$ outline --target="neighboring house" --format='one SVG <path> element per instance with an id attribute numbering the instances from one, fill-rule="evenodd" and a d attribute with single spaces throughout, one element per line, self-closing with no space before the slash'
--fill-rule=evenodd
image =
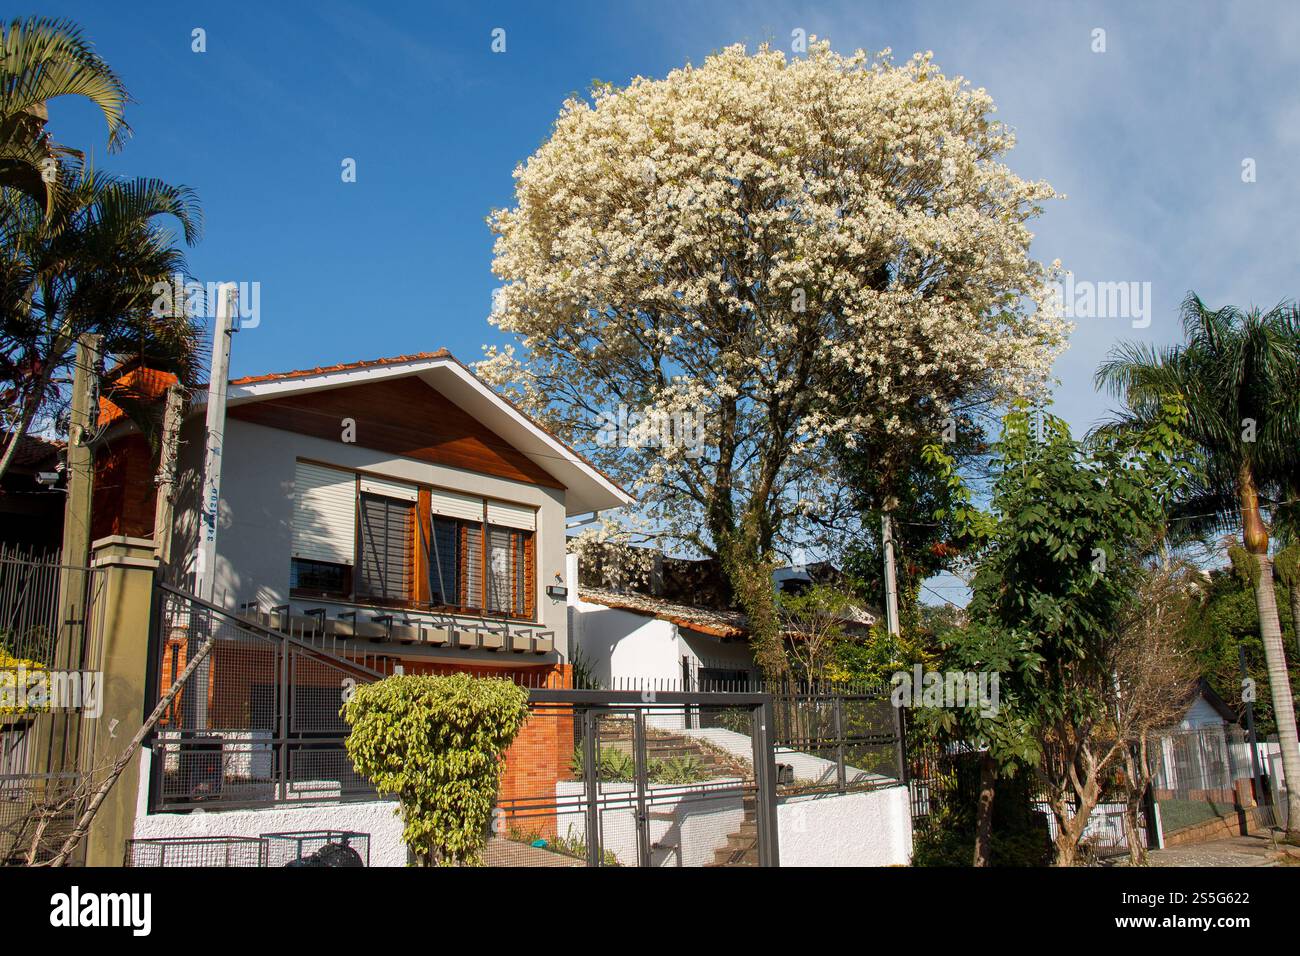
<path id="1" fill-rule="evenodd" d="M 744 614 L 690 600 L 710 590 L 699 583 L 704 577 L 695 566 L 704 562 L 657 556 L 649 582 L 637 587 L 609 588 L 607 568 L 593 574 L 580 569 L 578 555 L 568 555 L 569 627 L 576 660 L 581 661 L 591 679 L 606 687 L 655 686 L 702 690 L 732 687 L 758 679 L 762 675 L 754 657 Z M 835 583 L 840 572 L 827 562 L 803 567 L 778 569 L 772 577 L 779 591 L 795 593 L 814 583 Z M 878 618 L 869 609 L 854 607 L 845 623 L 846 633 L 863 635 Z"/>
<path id="2" fill-rule="evenodd" d="M 64 464 L 64 442 L 35 435 L 26 435 L 21 440 L 10 465 L 0 484 L 0 547 L 27 552 L 48 553 L 59 550 L 61 544 L 65 497 Z M 9 439 L 8 434 L 0 433 L 0 448 L 6 447 Z"/>
<path id="3" fill-rule="evenodd" d="M 567 660 L 567 623 L 563 584 L 566 515 L 627 506 L 633 499 L 583 458 L 487 387 L 446 351 L 232 379 L 229 386 L 211 594 L 215 602 L 292 632 L 367 639 L 367 654 L 387 656 L 409 673 L 434 670 L 551 668 Z M 145 536 L 152 532 L 156 452 L 106 400 L 101 405 L 95 524 L 100 533 Z M 205 404 L 194 401 L 183 424 L 171 564 L 182 580 L 192 579 L 201 518 L 197 504 L 205 446 Z M 149 390 L 159 396 L 169 382 L 159 379 Z"/>
<path id="4" fill-rule="evenodd" d="M 1181 730 L 1190 730 L 1208 726 L 1219 726 L 1225 723 L 1237 725 L 1240 716 L 1213 689 L 1203 677 L 1198 678 L 1181 720 L 1176 727 Z"/>

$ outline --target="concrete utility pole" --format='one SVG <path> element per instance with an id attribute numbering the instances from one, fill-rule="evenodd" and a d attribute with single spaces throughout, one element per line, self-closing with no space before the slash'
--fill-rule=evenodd
<path id="1" fill-rule="evenodd" d="M 213 333 L 206 413 L 206 453 L 199 504 L 200 524 L 194 555 L 194 593 L 202 600 L 213 601 L 215 581 L 215 552 L 220 503 L 220 487 L 231 338 L 234 328 L 236 285 L 223 282 L 217 289 L 217 307 Z M 209 715 L 206 693 L 184 694 L 185 726 L 196 729 L 207 728 Z M 187 641 L 186 660 L 192 660 L 209 639 L 210 615 L 196 615 Z M 208 687 L 210 678 L 210 659 L 204 659 L 195 671 L 197 686 Z"/>
<path id="2" fill-rule="evenodd" d="M 886 592 L 886 614 L 888 630 L 891 636 L 898 636 L 900 632 L 895 555 L 891 511 L 894 503 L 891 499 L 882 515 L 882 536 L 884 555 L 884 565 Z"/>
<path id="3" fill-rule="evenodd" d="M 206 412 L 206 453 L 199 506 L 200 518 L 199 540 L 195 552 L 195 594 L 202 599 L 212 601 L 215 576 L 215 547 L 220 501 L 220 486 L 229 364 L 237 288 L 233 283 L 223 283 L 218 287 L 216 319 L 214 326 Z"/>

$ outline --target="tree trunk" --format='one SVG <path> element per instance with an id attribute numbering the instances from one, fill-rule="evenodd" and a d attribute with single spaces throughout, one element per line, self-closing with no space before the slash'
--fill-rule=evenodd
<path id="1" fill-rule="evenodd" d="M 980 768 L 980 785 L 977 809 L 976 830 L 973 863 L 974 867 L 986 867 L 991 865 L 991 841 L 992 819 L 996 781 L 996 764 L 991 754 L 986 751 L 981 755 Z"/>
<path id="2" fill-rule="evenodd" d="M 1292 615 L 1293 629 L 1296 641 L 1297 659 L 1300 660 L 1300 575 L 1299 573 L 1289 586 L 1290 603 Z"/>
<path id="3" fill-rule="evenodd" d="M 1272 564 L 1267 553 L 1253 554 L 1257 568 L 1255 592 L 1259 622 L 1280 746 L 1283 773 L 1287 783 L 1287 831 L 1290 836 L 1300 832 L 1300 745 L 1298 741 L 1293 699 L 1285 657 L 1273 579 Z"/>

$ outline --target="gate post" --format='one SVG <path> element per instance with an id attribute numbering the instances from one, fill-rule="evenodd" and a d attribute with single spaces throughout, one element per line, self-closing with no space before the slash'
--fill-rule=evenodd
<path id="1" fill-rule="evenodd" d="M 763 694 L 761 703 L 754 705 L 751 711 L 753 734 L 753 762 L 757 792 L 757 829 L 759 836 L 759 865 L 767 867 L 779 866 L 779 841 L 776 796 L 776 773 L 773 740 L 774 711 L 771 694 Z"/>
<path id="2" fill-rule="evenodd" d="M 638 865 L 644 867 L 651 866 L 649 823 L 646 793 L 648 782 L 648 759 L 645 726 L 645 709 L 637 707 L 634 714 L 633 736 L 637 845 Z"/>
<path id="3" fill-rule="evenodd" d="M 584 780 L 586 806 L 585 810 L 587 858 L 587 865 L 593 867 L 601 866 L 603 858 L 601 840 L 599 794 L 600 777 L 596 736 L 598 723 L 595 710 L 591 708 L 582 708 L 581 713 L 583 765 L 585 769 Z"/>
<path id="4" fill-rule="evenodd" d="M 110 765 L 129 742 L 147 716 L 146 689 L 149 683 L 154 573 L 158 565 L 152 539 L 112 536 L 94 542 L 92 566 L 103 570 L 102 607 L 96 611 L 102 623 L 101 708 L 90 734 L 92 743 L 84 772 Z M 87 836 L 86 863 L 91 866 L 121 866 L 125 840 L 132 838 L 140 786 L 138 761 L 127 766 L 99 808 Z"/>

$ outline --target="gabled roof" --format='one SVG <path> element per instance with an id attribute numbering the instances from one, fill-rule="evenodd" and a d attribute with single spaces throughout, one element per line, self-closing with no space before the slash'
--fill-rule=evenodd
<path id="1" fill-rule="evenodd" d="M 230 381 L 227 397 L 227 407 L 404 377 L 418 378 L 500 437 L 566 488 L 566 512 L 576 514 L 627 506 L 634 502 L 634 498 L 577 452 L 505 398 L 493 391 L 447 350 L 441 350 L 306 369 L 241 377 Z M 196 389 L 197 408 L 206 402 L 206 386 Z"/>

